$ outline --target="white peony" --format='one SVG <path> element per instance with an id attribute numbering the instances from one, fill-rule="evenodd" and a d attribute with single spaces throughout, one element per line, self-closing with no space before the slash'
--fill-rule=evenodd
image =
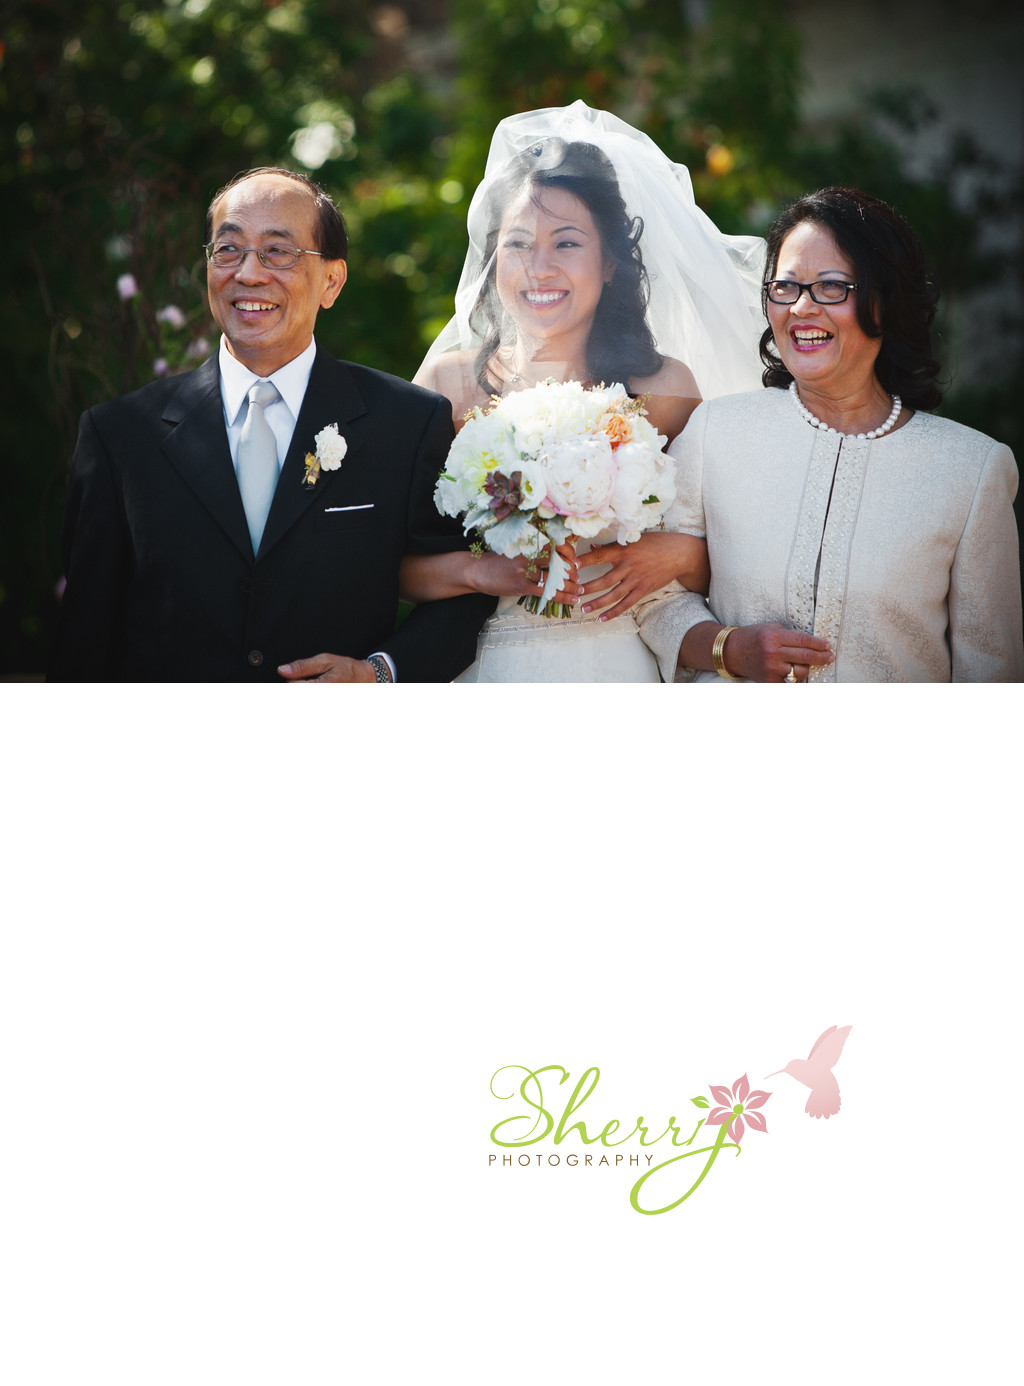
<path id="1" fill-rule="evenodd" d="M 442 475 L 436 484 L 434 495 L 435 504 L 439 513 L 453 517 L 457 517 L 464 513 L 472 503 L 472 498 L 467 498 L 463 488 L 458 481 L 448 476 Z"/>
<path id="2" fill-rule="evenodd" d="M 644 414 L 634 414 L 632 417 L 634 441 L 642 442 L 659 453 L 664 449 L 668 442 L 667 436 L 659 434 Z"/>
<path id="3" fill-rule="evenodd" d="M 457 435 L 451 447 L 444 471 L 459 482 L 466 489 L 467 501 L 482 488 L 490 471 L 498 470 L 508 475 L 520 465 L 520 456 L 514 437 L 505 422 L 492 415 L 479 414 L 467 422 Z"/>
<path id="4" fill-rule="evenodd" d="M 613 452 L 606 436 L 599 434 L 593 437 L 568 439 L 545 449 L 537 459 L 545 475 L 548 502 L 560 513 L 568 515 L 594 513 L 602 508 L 610 496 L 614 482 L 615 465 Z"/>
<path id="5" fill-rule="evenodd" d="M 670 461 L 664 454 L 638 442 L 623 444 L 616 452 L 617 470 L 612 498 L 612 507 L 619 525 L 619 542 L 632 542 L 639 538 L 641 532 L 659 524 L 675 495 L 674 469 Z M 649 503 L 651 495 L 658 499 Z"/>
<path id="6" fill-rule="evenodd" d="M 521 452 L 535 455 L 555 442 L 573 436 L 584 435 L 592 430 L 596 403 L 578 381 L 562 383 L 546 382 L 530 389 L 505 396 L 495 411 L 515 427 L 517 444 Z"/>

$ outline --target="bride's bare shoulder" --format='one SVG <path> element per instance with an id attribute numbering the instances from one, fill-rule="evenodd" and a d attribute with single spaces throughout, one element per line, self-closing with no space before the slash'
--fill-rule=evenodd
<path id="1" fill-rule="evenodd" d="M 457 424 L 469 410 L 478 405 L 485 405 L 488 397 L 476 379 L 476 353 L 470 350 L 439 353 L 423 363 L 414 378 L 414 382 L 445 396 L 451 401 L 454 418 Z"/>
<path id="2" fill-rule="evenodd" d="M 696 381 L 690 368 L 675 358 L 665 357 L 658 371 L 648 377 L 631 379 L 630 390 L 634 396 L 648 396 L 647 415 L 653 426 L 671 441 L 680 433 L 701 398 Z"/>
<path id="3" fill-rule="evenodd" d="M 441 386 L 453 380 L 461 380 L 468 372 L 471 378 L 474 374 L 475 353 L 468 350 L 459 350 L 438 353 L 423 362 L 414 377 L 414 383 L 445 393 Z"/>
<path id="4" fill-rule="evenodd" d="M 695 378 L 687 365 L 676 358 L 664 357 L 658 371 L 648 377 L 634 378 L 631 382 L 631 392 L 635 394 L 649 393 L 653 395 L 672 395 L 688 398 L 699 398 L 699 392 Z"/>

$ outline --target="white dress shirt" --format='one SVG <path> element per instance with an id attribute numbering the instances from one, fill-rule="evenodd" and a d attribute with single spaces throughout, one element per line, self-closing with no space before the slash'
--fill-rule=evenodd
<path id="1" fill-rule="evenodd" d="M 314 339 L 302 353 L 269 377 L 257 376 L 232 355 L 227 346 L 226 338 L 222 337 L 219 350 L 220 382 L 221 394 L 232 462 L 237 472 L 238 445 L 248 409 L 248 392 L 258 380 L 269 379 L 276 387 L 281 398 L 264 408 L 264 416 L 276 439 L 279 469 L 283 466 L 305 395 L 316 351 Z"/>

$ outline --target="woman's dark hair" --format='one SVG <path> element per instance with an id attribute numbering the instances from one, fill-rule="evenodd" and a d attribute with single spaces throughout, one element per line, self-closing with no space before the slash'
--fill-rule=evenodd
<path id="1" fill-rule="evenodd" d="M 470 316 L 471 325 L 483 341 L 476 360 L 476 378 L 488 394 L 500 391 L 487 375 L 487 365 L 508 332 L 509 317 L 497 297 L 495 263 L 501 222 L 514 197 L 529 185 L 535 205 L 542 206 L 544 188 L 564 189 L 579 199 L 588 210 L 599 233 L 603 257 L 614 264 L 614 273 L 601 294 L 587 343 L 587 370 L 594 383 L 628 382 L 630 378 L 655 374 L 664 362 L 645 318 L 650 289 L 639 246 L 643 230 L 642 219 L 628 215 L 611 161 L 594 144 L 551 137 L 531 147 L 513 159 L 489 193 L 485 206 L 487 232 L 484 250 L 486 277 Z"/>
<path id="2" fill-rule="evenodd" d="M 207 211 L 205 227 L 205 240 L 208 244 L 213 238 L 213 209 L 223 195 L 240 183 L 258 175 L 271 174 L 291 179 L 302 185 L 313 199 L 315 206 L 315 238 L 317 251 L 326 259 L 346 259 L 348 252 L 347 230 L 343 215 L 326 191 L 306 175 L 278 167 L 260 167 L 240 172 L 213 195 Z"/>
<path id="3" fill-rule="evenodd" d="M 942 366 L 932 353 L 931 333 L 939 292 L 927 268 L 921 243 L 904 218 L 887 204 L 854 188 L 830 187 L 802 196 L 777 217 L 766 237 L 766 281 L 775 277 L 782 240 L 798 225 L 812 221 L 828 229 L 840 250 L 852 261 L 857 289 L 855 297 L 858 324 L 868 337 L 883 339 L 875 364 L 875 375 L 888 394 L 898 394 L 908 408 L 932 410 L 941 402 L 942 394 L 936 379 Z M 770 326 L 760 340 L 760 354 L 766 368 L 761 376 L 764 386 L 787 387 L 793 378 L 776 353 Z M 767 295 L 763 291 L 762 302 L 767 316 Z"/>

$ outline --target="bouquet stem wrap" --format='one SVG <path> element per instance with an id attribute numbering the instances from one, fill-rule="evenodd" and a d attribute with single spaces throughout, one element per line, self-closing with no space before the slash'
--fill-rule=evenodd
<path id="1" fill-rule="evenodd" d="M 546 617 L 569 618 L 572 614 L 571 604 L 555 602 L 552 598 L 561 587 L 571 571 L 571 565 L 556 548 L 551 548 L 544 592 L 540 595 L 521 596 L 517 603 L 524 606 L 532 614 L 540 614 Z M 575 554 L 576 536 L 572 535 L 561 547 L 570 546 Z"/>

